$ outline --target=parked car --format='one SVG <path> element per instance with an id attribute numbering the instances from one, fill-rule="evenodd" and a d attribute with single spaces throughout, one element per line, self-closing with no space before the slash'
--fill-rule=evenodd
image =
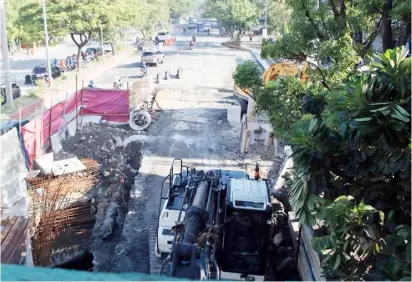
<path id="1" fill-rule="evenodd" d="M 19 133 L 19 121 L 17 120 L 7 120 L 0 123 L 0 135 L 2 135 L 11 130 L 14 128 L 16 128 Z M 25 126 L 28 122 L 29 124 L 29 120 L 23 120 L 21 123 L 21 127 Z"/>
<path id="2" fill-rule="evenodd" d="M 152 65 L 156 66 L 160 63 L 163 63 L 164 61 L 164 54 L 160 51 L 156 50 L 158 51 L 145 51 L 142 55 L 140 60 L 148 65 Z"/>
<path id="3" fill-rule="evenodd" d="M 203 31 L 206 32 L 209 30 L 211 31 L 212 29 L 212 27 L 210 23 L 207 23 L 203 25 Z"/>
<path id="4" fill-rule="evenodd" d="M 170 37 L 170 33 L 167 31 L 161 31 L 157 33 L 156 37 L 158 38 L 158 42 L 163 42 L 169 38 Z"/>
<path id="5" fill-rule="evenodd" d="M 197 27 L 196 23 L 192 23 L 188 22 L 190 23 L 187 25 L 187 29 L 196 29 Z"/>
<path id="6" fill-rule="evenodd" d="M 48 77 L 48 73 L 47 66 L 46 66 L 43 64 L 35 67 L 34 67 L 31 78 L 32 78 L 33 83 L 36 84 L 36 80 L 41 79 L 47 81 Z M 54 79 L 62 75 L 62 71 L 59 67 L 55 66 L 51 66 L 52 78 Z"/>
<path id="7" fill-rule="evenodd" d="M 12 83 L 12 88 L 13 100 L 21 96 L 21 91 L 19 87 L 16 83 Z M 5 85 L 1 85 L 1 105 L 4 105 L 6 102 L 6 89 Z"/>
<path id="8" fill-rule="evenodd" d="M 100 55 L 102 54 L 102 50 L 101 47 L 88 47 L 85 52 L 86 52 L 86 54 L 90 55 L 95 54 Z"/>
<path id="9" fill-rule="evenodd" d="M 88 48 L 92 48 L 101 50 L 101 43 L 96 41 L 94 41 L 83 47 L 88 49 Z M 103 45 L 103 49 L 105 53 L 113 52 L 111 51 L 113 50 L 109 42 L 104 42 Z"/>

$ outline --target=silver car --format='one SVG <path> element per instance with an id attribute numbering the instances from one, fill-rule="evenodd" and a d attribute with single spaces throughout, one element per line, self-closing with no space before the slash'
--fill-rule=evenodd
<path id="1" fill-rule="evenodd" d="M 156 50 L 158 51 L 145 51 L 142 55 L 140 60 L 148 65 L 152 65 L 156 66 L 159 64 L 164 62 L 164 54 L 160 51 Z"/>

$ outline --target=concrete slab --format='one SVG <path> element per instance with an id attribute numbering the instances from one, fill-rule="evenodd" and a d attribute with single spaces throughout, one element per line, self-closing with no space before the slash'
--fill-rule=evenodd
<path id="1" fill-rule="evenodd" d="M 56 176 L 83 170 L 87 168 L 86 167 L 76 156 L 75 158 L 65 159 L 67 160 L 58 161 L 53 163 L 52 173 Z"/>

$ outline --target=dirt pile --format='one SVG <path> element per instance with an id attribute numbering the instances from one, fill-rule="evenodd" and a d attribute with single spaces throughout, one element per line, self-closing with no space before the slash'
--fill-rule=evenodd
<path id="1" fill-rule="evenodd" d="M 136 131 L 132 130 L 126 126 L 117 126 L 90 124 L 85 126 L 74 136 L 62 141 L 63 150 L 55 157 L 58 159 L 63 159 L 76 156 L 79 158 L 91 158 L 97 161 L 100 165 L 100 178 L 98 183 L 90 194 L 91 201 L 95 204 L 97 212 L 96 215 L 96 223 L 93 230 L 91 244 L 89 251 L 94 255 L 93 259 L 94 271 L 105 271 L 110 272 L 113 264 L 113 258 L 116 246 L 120 240 L 125 219 L 128 212 L 128 203 L 130 196 L 130 192 L 141 163 L 141 151 L 142 143 L 136 139 L 127 137 L 136 135 Z"/>

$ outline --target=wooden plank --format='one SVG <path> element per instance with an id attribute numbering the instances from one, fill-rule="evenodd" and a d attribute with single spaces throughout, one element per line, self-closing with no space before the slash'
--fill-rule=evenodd
<path id="1" fill-rule="evenodd" d="M 15 223 L 2 244 L 1 257 L 1 262 L 3 263 L 7 263 L 8 262 L 10 258 L 9 257 L 13 250 L 19 238 L 20 233 L 24 231 L 27 224 L 27 219 L 26 219 L 22 216 L 20 216 Z"/>
<path id="2" fill-rule="evenodd" d="M 1 235 L 1 243 L 3 248 L 3 242 L 14 225 L 18 218 L 16 216 L 12 217 L 9 221 L 7 227 L 6 225 L 4 230 L 2 230 Z"/>
<path id="3" fill-rule="evenodd" d="M 28 220 L 26 217 L 24 220 L 17 231 L 16 234 L 11 242 L 10 242 L 8 250 L 5 255 L 8 261 L 7 263 L 13 263 L 11 262 L 15 253 L 22 243 L 24 244 L 25 241 L 27 237 L 27 228 Z"/>
<path id="4" fill-rule="evenodd" d="M 25 260 L 27 253 L 26 255 L 27 247 L 27 239 L 29 238 L 28 233 L 32 227 L 34 222 L 34 221 L 33 217 L 30 217 L 27 221 L 27 223 L 22 234 L 21 233 L 20 239 L 17 244 L 14 251 L 11 256 L 10 262 L 8 263 L 13 264 L 23 264 Z"/>

